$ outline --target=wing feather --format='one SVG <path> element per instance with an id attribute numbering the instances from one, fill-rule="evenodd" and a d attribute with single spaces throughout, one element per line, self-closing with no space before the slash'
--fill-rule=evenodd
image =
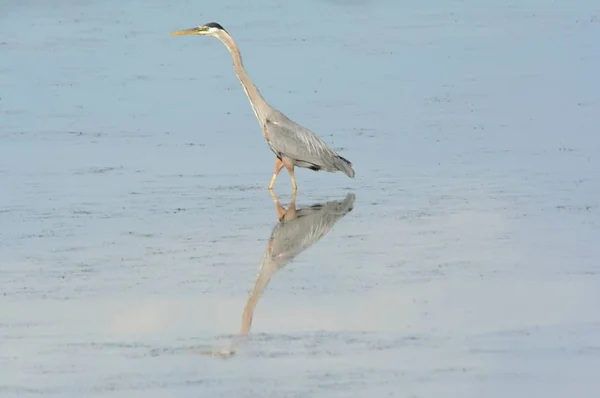
<path id="1" fill-rule="evenodd" d="M 266 127 L 271 147 L 277 153 L 296 161 L 308 163 L 327 170 L 336 170 L 335 163 L 339 156 L 319 137 L 307 129 L 291 121 L 286 121 L 266 119 Z"/>

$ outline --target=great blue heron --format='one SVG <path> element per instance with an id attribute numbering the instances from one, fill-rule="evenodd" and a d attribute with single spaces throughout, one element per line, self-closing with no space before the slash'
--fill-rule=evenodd
<path id="1" fill-rule="evenodd" d="M 234 69 L 250 102 L 255 115 L 258 120 L 264 136 L 270 148 L 275 154 L 275 169 L 269 187 L 271 191 L 280 171 L 285 166 L 291 178 L 293 192 L 296 192 L 297 186 L 294 174 L 294 167 L 308 168 L 315 171 L 321 170 L 329 172 L 336 172 L 341 171 L 351 178 L 355 175 L 351 162 L 339 155 L 332 149 L 319 137 L 308 129 L 292 121 L 282 113 L 267 103 L 249 77 L 243 65 L 241 55 L 237 45 L 228 32 L 219 23 L 212 22 L 204 25 L 188 29 L 175 31 L 171 35 L 204 35 L 216 37 L 227 47 L 232 56 Z"/>

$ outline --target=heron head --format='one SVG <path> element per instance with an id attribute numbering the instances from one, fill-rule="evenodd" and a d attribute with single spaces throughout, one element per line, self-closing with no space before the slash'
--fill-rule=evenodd
<path id="1" fill-rule="evenodd" d="M 209 35 L 213 36 L 217 35 L 221 32 L 227 32 L 219 23 L 211 22 L 204 25 L 187 29 L 182 30 L 178 30 L 171 33 L 171 35 L 175 36 L 190 35 Z"/>

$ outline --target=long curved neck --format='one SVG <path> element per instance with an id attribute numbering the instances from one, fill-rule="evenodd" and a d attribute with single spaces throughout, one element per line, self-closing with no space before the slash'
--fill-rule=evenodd
<path id="1" fill-rule="evenodd" d="M 255 114 L 258 120 L 261 121 L 267 116 L 263 114 L 269 107 L 267 103 L 262 96 L 248 75 L 243 65 L 242 58 L 238 47 L 233 39 L 229 34 L 223 32 L 217 36 L 225 45 L 231 54 L 233 62 L 234 69 L 239 80 L 247 96 Z"/>

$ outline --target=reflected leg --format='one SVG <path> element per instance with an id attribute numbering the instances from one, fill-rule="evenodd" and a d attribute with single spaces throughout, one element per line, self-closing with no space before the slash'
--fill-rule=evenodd
<path id="1" fill-rule="evenodd" d="M 292 220 L 296 218 L 296 207 L 295 203 L 296 199 L 296 191 L 294 190 L 292 194 L 292 197 L 287 211 L 284 216 L 286 221 Z"/>
<path id="2" fill-rule="evenodd" d="M 272 190 L 268 191 L 270 192 L 272 198 L 275 205 L 278 219 L 280 220 L 285 216 L 286 212 L 286 211 L 280 203 L 277 197 L 274 192 Z"/>

